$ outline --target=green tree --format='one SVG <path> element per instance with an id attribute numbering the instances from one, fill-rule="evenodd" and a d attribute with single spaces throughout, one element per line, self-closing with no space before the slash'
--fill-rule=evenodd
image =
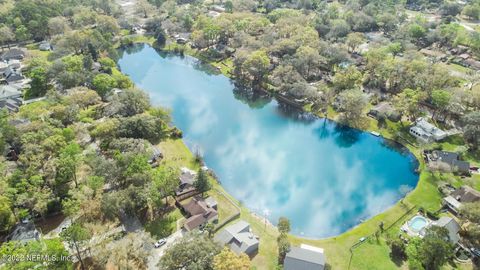
<path id="1" fill-rule="evenodd" d="M 422 262 L 426 269 L 438 269 L 445 264 L 452 254 L 453 250 L 453 246 L 448 242 L 449 236 L 448 229 L 441 227 L 433 226 L 428 228 L 421 247 L 419 255 Z"/>
<path id="2" fill-rule="evenodd" d="M 213 266 L 214 257 L 220 252 L 220 247 L 210 239 L 207 235 L 193 232 L 188 234 L 171 246 L 167 248 L 164 255 L 160 259 L 158 266 L 160 269 L 171 270 L 183 269 L 188 270 L 202 269 L 203 270 L 210 270 L 214 269 Z"/>
<path id="3" fill-rule="evenodd" d="M 284 260 L 286 255 L 290 250 L 291 245 L 288 239 L 288 237 L 286 233 L 282 233 L 278 236 L 277 240 L 278 252 L 278 256 L 279 264 L 283 264 Z"/>
<path id="4" fill-rule="evenodd" d="M 468 114 L 463 117 L 462 120 L 464 127 L 464 131 L 463 136 L 465 140 L 473 150 L 477 150 L 480 145 L 480 111 L 476 111 Z"/>
<path id="5" fill-rule="evenodd" d="M 4 45 L 8 45 L 15 40 L 15 36 L 11 29 L 7 26 L 1 26 L 0 29 L 0 44 Z"/>
<path id="6" fill-rule="evenodd" d="M 466 5 L 463 9 L 462 14 L 473 20 L 478 20 L 480 17 L 480 6 L 477 4 L 468 4 L 470 5 Z"/>
<path id="7" fill-rule="evenodd" d="M 214 257 L 213 266 L 213 270 L 250 270 L 250 261 L 249 257 L 245 254 L 237 255 L 225 246 L 220 253 Z"/>
<path id="8" fill-rule="evenodd" d="M 46 93 L 48 89 L 48 83 L 47 70 L 43 67 L 35 67 L 30 71 L 28 75 L 31 79 L 30 86 L 30 88 L 27 93 L 29 98 L 38 97 L 44 96 Z"/>
<path id="9" fill-rule="evenodd" d="M 116 87 L 117 83 L 115 79 L 109 75 L 107 74 L 102 73 L 95 76 L 92 82 L 92 84 L 97 93 L 102 97 L 106 97 L 106 96 L 112 88 Z"/>
<path id="10" fill-rule="evenodd" d="M 446 110 L 447 104 L 448 106 L 450 102 L 452 97 L 451 93 L 445 90 L 433 90 L 431 94 L 432 105 L 436 106 L 435 107 L 435 113 L 434 111 L 433 117 L 435 117 L 435 114 L 440 110 Z"/>
<path id="11" fill-rule="evenodd" d="M 350 66 L 345 69 L 341 69 L 335 73 L 333 80 L 333 84 L 335 88 L 339 91 L 350 89 L 354 88 L 360 84 L 362 80 L 362 73 L 354 66 Z"/>
<path id="12" fill-rule="evenodd" d="M 259 85 L 263 80 L 268 71 L 270 65 L 270 61 L 266 52 L 262 50 L 258 50 L 250 54 L 250 55 L 246 60 L 243 66 L 244 70 L 248 72 L 249 75 L 253 77 L 252 82 L 253 85 Z"/>
<path id="13" fill-rule="evenodd" d="M 361 45 L 365 40 L 364 34 L 357 32 L 353 32 L 355 33 L 350 33 L 347 35 L 346 44 L 350 50 L 351 52 L 355 52 L 359 45 Z"/>
<path id="14" fill-rule="evenodd" d="M 18 27 L 17 28 L 15 31 L 15 39 L 20 42 L 26 41 L 27 40 L 31 38 L 31 36 L 28 30 L 25 26 L 22 25 Z"/>
<path id="15" fill-rule="evenodd" d="M 408 32 L 411 38 L 416 39 L 420 39 L 425 37 L 426 33 L 426 29 L 422 26 L 416 23 L 412 23 L 408 28 Z"/>
<path id="16" fill-rule="evenodd" d="M 60 260 L 61 257 L 68 258 L 69 254 L 62 243 L 61 239 L 56 238 L 54 239 L 41 239 L 37 241 L 30 241 L 25 243 L 21 243 L 16 241 L 10 241 L 2 244 L 0 248 L 0 257 L 11 256 L 14 258 L 25 258 L 29 255 L 35 254 L 38 255 L 47 256 L 50 258 L 56 257 L 58 260 L 44 260 L 40 261 L 30 260 L 5 260 L 4 268 L 12 270 L 37 269 L 41 270 L 60 269 L 69 269 L 72 267 L 72 263 L 69 259 L 64 260 Z"/>
<path id="17" fill-rule="evenodd" d="M 202 193 L 202 196 L 207 191 L 211 189 L 211 185 L 205 172 L 201 167 L 198 171 L 197 177 L 196 178 L 194 182 L 194 186 L 196 190 Z"/>
<path id="18" fill-rule="evenodd" d="M 290 222 L 288 218 L 284 217 L 280 217 L 277 226 L 280 233 L 286 233 L 286 234 L 290 232 L 291 227 L 290 226 Z"/>
<path id="19" fill-rule="evenodd" d="M 364 124 L 363 119 L 364 121 L 364 111 L 367 105 L 367 101 L 362 91 L 357 89 L 352 90 L 348 90 L 343 92 L 339 95 L 340 100 L 340 104 L 339 109 L 342 111 L 341 120 L 344 123 L 354 127 L 360 127 Z"/>
<path id="20" fill-rule="evenodd" d="M 15 218 L 12 211 L 12 206 L 10 201 L 7 197 L 3 196 L 0 195 L 0 232 L 7 232 L 15 223 Z"/>
<path id="21" fill-rule="evenodd" d="M 75 249 L 76 255 L 80 263 L 82 270 L 86 269 L 82 256 L 81 251 L 82 246 L 86 241 L 90 239 L 91 235 L 84 227 L 77 223 L 74 223 L 61 232 L 60 236 L 70 245 L 70 247 Z"/>

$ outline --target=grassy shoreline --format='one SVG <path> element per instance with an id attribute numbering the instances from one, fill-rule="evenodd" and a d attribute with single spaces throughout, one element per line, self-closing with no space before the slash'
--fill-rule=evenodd
<path id="1" fill-rule="evenodd" d="M 305 243 L 324 248 L 328 263 L 331 267 L 341 269 L 396 269 L 406 267 L 392 261 L 389 256 L 390 250 L 386 242 L 385 235 L 395 233 L 404 221 L 416 212 L 416 209 L 408 213 L 411 208 L 422 208 L 433 212 L 439 209 L 441 201 L 441 197 L 436 185 L 437 177 L 426 170 L 426 166 L 423 160 L 421 149 L 407 144 L 402 144 L 415 156 L 419 163 L 419 179 L 415 188 L 401 200 L 386 210 L 351 229 L 337 236 L 323 239 L 311 239 L 290 235 L 290 240 L 293 245 Z M 260 236 L 260 249 L 258 254 L 252 262 L 255 269 L 274 269 L 277 265 L 277 248 L 276 239 L 278 232 L 274 226 L 268 225 L 260 218 L 235 199 L 218 183 L 214 183 L 213 189 L 222 192 L 241 208 L 241 218 L 250 223 L 254 232 Z M 167 147 L 166 155 L 168 163 L 196 168 L 193 155 L 181 140 L 164 142 L 162 147 Z M 197 58 L 214 66 L 224 75 L 231 78 L 230 72 L 232 67 L 231 59 L 227 58 L 226 61 L 212 62 L 202 57 L 196 50 L 189 48 L 184 50 L 184 54 Z M 378 128 L 374 120 L 370 120 L 370 126 L 362 130 L 367 132 L 374 131 L 378 132 L 386 139 L 394 140 L 394 135 L 389 130 Z M 393 226 L 388 230 L 376 237 L 372 235 L 378 231 L 381 221 L 386 227 Z M 369 237 L 366 241 L 357 247 L 351 253 L 350 248 L 357 243 L 361 237 Z M 173 52 L 175 47 L 170 44 L 162 49 L 167 52 Z M 335 121 L 335 113 L 330 113 L 328 119 Z M 175 161 L 169 159 L 170 151 L 173 155 Z M 138 43 L 145 43 L 145 39 L 141 38 Z M 152 43 L 147 42 L 150 46 Z"/>

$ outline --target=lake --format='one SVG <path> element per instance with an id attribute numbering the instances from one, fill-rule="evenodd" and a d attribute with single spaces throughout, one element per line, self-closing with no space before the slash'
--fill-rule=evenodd
<path id="1" fill-rule="evenodd" d="M 183 131 L 184 141 L 191 150 L 201 152 L 208 167 L 213 169 L 226 190 L 250 209 L 261 215 L 266 215 L 274 225 L 280 216 L 287 216 L 291 221 L 293 234 L 313 238 L 321 238 L 340 234 L 391 206 L 416 186 L 418 175 L 414 172 L 418 165 L 414 156 L 404 148 L 390 141 L 307 114 L 256 93 L 236 88 L 231 80 L 193 58 L 160 53 L 147 45 L 140 45 L 121 53 L 120 67 L 138 86 L 149 93 L 152 104 L 172 109 L 173 123 Z"/>

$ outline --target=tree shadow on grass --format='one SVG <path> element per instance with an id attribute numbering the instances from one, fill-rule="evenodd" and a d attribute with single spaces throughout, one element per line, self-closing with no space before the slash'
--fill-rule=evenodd
<path id="1" fill-rule="evenodd" d="M 166 214 L 161 217 L 159 217 L 156 219 L 150 222 L 145 225 L 145 229 L 153 236 L 151 237 L 158 238 L 156 239 L 164 238 L 172 234 L 176 229 L 176 219 L 173 215 Z"/>

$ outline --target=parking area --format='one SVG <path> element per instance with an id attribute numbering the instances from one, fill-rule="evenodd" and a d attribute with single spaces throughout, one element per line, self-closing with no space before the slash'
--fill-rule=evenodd
<path id="1" fill-rule="evenodd" d="M 164 245 L 158 248 L 154 248 L 152 256 L 149 258 L 148 269 L 158 269 L 157 264 L 165 252 L 167 248 L 183 237 L 186 232 L 182 229 L 180 229 L 175 232 L 166 238 L 165 237 L 166 242 Z"/>

